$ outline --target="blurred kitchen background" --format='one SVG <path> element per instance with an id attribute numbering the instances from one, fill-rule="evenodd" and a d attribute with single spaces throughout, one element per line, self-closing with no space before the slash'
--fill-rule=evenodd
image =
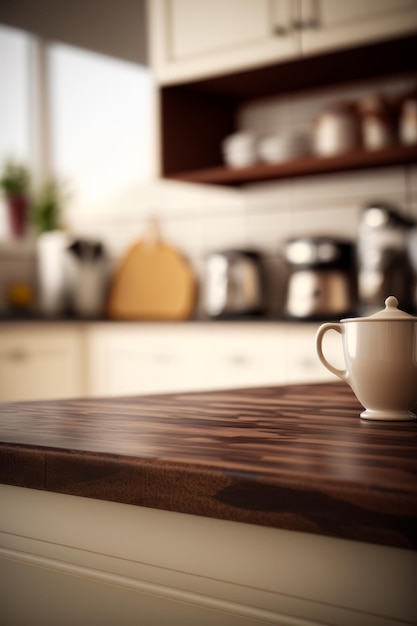
<path id="1" fill-rule="evenodd" d="M 0 176 L 2 189 L 0 211 L 0 400 L 176 391 L 329 379 L 315 356 L 314 336 L 320 321 L 376 312 L 389 294 L 397 295 L 402 309 L 417 313 L 417 0 L 209 0 L 61 0 L 2 0 L 0 7 Z M 328 342 L 328 354 L 340 364 L 340 348 L 337 336 Z"/>

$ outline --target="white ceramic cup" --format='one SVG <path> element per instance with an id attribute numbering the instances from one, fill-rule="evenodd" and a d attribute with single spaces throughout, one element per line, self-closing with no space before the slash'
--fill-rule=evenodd
<path id="1" fill-rule="evenodd" d="M 360 414 L 361 418 L 371 420 L 407 420 L 416 419 L 416 415 L 411 410 L 417 406 L 417 318 L 397 310 L 398 300 L 392 296 L 385 301 L 386 309 L 367 318 L 355 318 L 342 320 L 338 323 L 327 323 L 320 326 L 316 336 L 316 348 L 319 359 L 328 370 L 349 384 L 360 402 L 367 409 Z M 346 369 L 339 369 L 328 362 L 323 352 L 323 337 L 330 329 L 342 334 Z"/>

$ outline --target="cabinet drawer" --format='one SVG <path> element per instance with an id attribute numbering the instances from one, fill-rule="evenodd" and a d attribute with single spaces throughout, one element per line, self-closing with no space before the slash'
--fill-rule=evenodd
<path id="1" fill-rule="evenodd" d="M 264 332 L 250 328 L 243 332 L 231 332 L 226 338 L 222 338 L 222 333 L 214 333 L 205 351 L 209 377 L 206 384 L 213 388 L 217 388 L 268 385 L 276 385 L 284 382 L 285 372 L 284 349 L 285 349 L 284 336 L 273 332 Z"/>
<path id="2" fill-rule="evenodd" d="M 82 341 L 81 333 L 76 329 L 61 328 L 54 330 L 37 327 L 36 330 L 24 328 L 3 329 L 0 333 L 0 401 L 12 401 L 65 398 L 80 396 L 84 393 L 83 380 L 83 364 Z"/>
<path id="3" fill-rule="evenodd" d="M 91 380 L 90 395 L 116 395 L 200 390 L 278 384 L 284 382 L 283 336 L 272 332 L 261 326 L 251 327 L 247 325 L 243 328 L 238 324 L 212 324 L 179 326 L 167 324 L 163 326 L 140 324 L 122 328 L 104 328 L 90 333 L 89 343 Z"/>

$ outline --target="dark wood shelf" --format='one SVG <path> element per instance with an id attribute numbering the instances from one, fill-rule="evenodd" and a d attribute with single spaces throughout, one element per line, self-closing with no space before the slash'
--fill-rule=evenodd
<path id="1" fill-rule="evenodd" d="M 417 145 L 409 146 L 396 145 L 386 149 L 375 151 L 367 151 L 361 150 L 330 157 L 310 157 L 277 164 L 259 164 L 244 168 L 216 167 L 178 173 L 169 176 L 170 179 L 199 183 L 226 185 L 240 185 L 270 180 L 279 180 L 311 175 L 321 175 L 329 173 L 367 169 L 398 165 L 417 162 Z"/>
<path id="2" fill-rule="evenodd" d="M 240 108 L 254 100 L 292 94 L 296 97 L 335 85 L 361 85 L 373 78 L 416 77 L 417 35 L 413 34 L 408 37 L 371 44 L 360 47 L 303 57 L 275 64 L 160 87 L 161 161 L 161 174 L 165 178 L 201 183 L 229 185 L 240 185 L 252 182 L 402 164 L 416 160 L 416 149 L 398 147 L 376 153 L 358 152 L 325 159 L 310 158 L 278 165 L 260 165 L 239 170 L 222 167 L 221 143 L 226 137 L 238 131 L 237 121 Z"/>

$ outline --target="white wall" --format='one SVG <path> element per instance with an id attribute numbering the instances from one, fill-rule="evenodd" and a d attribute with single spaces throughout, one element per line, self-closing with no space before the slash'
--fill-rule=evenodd
<path id="1" fill-rule="evenodd" d="M 35 0 L 2 0 L 0 4 L 0 22 L 32 32 L 45 38 L 51 39 L 137 63 L 143 65 L 147 64 L 146 18 L 146 0 Z"/>

